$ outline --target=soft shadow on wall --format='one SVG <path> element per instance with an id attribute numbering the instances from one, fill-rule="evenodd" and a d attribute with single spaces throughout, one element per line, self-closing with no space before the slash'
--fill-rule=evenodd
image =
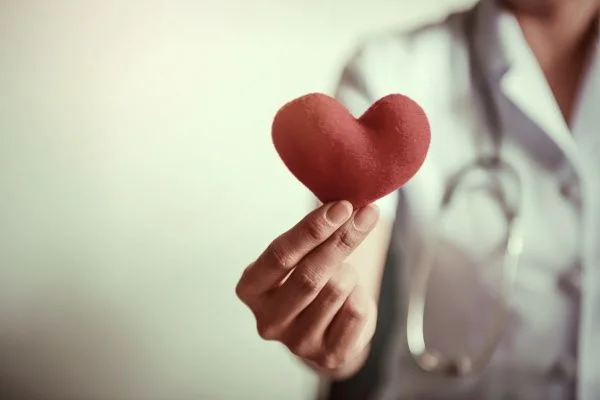
<path id="1" fill-rule="evenodd" d="M 344 61 L 358 38 L 372 31 L 438 17 L 458 2 L 308 0 L 148 1 L 141 0 L 94 2 L 63 0 L 51 1 L 5 1 L 0 4 L 0 213 L 0 382 L 6 398 L 73 399 L 175 399 L 307 399 L 314 393 L 314 378 L 277 345 L 262 342 L 255 333 L 252 317 L 236 299 L 232 290 L 243 267 L 276 235 L 297 221 L 311 207 L 311 196 L 286 172 L 270 144 L 269 126 L 276 109 L 286 101 L 311 91 L 331 92 Z"/>

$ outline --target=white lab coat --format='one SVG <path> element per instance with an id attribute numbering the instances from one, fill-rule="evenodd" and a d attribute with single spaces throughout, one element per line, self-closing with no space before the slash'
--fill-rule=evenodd
<path id="1" fill-rule="evenodd" d="M 475 48 L 483 57 L 482 68 L 491 81 L 503 127 L 502 157 L 518 171 L 523 187 L 521 216 L 524 229 L 524 248 L 519 268 L 508 329 L 490 365 L 480 377 L 462 380 L 435 377 L 420 371 L 408 356 L 403 328 L 404 314 L 395 328 L 398 343 L 389 349 L 382 384 L 376 400 L 421 399 L 517 399 L 537 400 L 570 399 L 576 387 L 579 400 L 600 400 L 600 178 L 600 55 L 598 51 L 585 80 L 571 129 L 564 121 L 549 88 L 513 17 L 488 0 L 476 8 Z M 366 41 L 345 68 L 336 97 L 358 116 L 375 100 L 393 92 L 405 93 L 422 105 L 429 118 L 433 135 L 429 154 L 420 172 L 402 190 L 379 201 L 383 218 L 396 216 L 396 234 L 393 242 L 401 256 L 398 290 L 405 301 L 411 268 L 416 268 L 436 225 L 440 199 L 450 176 L 476 158 L 491 133 L 479 108 L 477 87 L 471 83 L 466 42 L 463 35 L 466 15 L 461 13 L 440 22 L 409 32 L 391 32 Z M 465 193 L 456 196 L 456 206 L 448 213 L 435 272 L 430 285 L 426 322 L 426 336 L 430 345 L 446 352 L 473 352 L 490 326 L 489 316 L 499 296 L 498 254 L 505 234 L 505 220 L 488 196 Z"/>

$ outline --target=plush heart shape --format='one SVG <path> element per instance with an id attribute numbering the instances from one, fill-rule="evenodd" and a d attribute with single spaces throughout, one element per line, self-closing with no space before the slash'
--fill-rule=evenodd
<path id="1" fill-rule="evenodd" d="M 272 125 L 272 137 L 275 148 L 289 170 L 301 182 L 323 203 L 339 200 L 348 200 L 357 208 L 367 205 L 401 187 L 416 174 L 424 162 L 430 143 L 430 129 L 428 119 L 420 106 L 408 97 L 400 94 L 389 95 L 377 101 L 357 120 L 345 107 L 332 97 L 317 92 L 298 98 L 286 104 L 277 112 Z"/>

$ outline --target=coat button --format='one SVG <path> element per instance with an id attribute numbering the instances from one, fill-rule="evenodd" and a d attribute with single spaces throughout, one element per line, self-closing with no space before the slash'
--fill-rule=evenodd
<path id="1" fill-rule="evenodd" d="M 571 178 L 563 181 L 560 185 L 559 189 L 562 197 L 579 207 L 581 204 L 581 192 L 580 185 L 578 181 L 575 177 L 571 177 Z"/>
<path id="2" fill-rule="evenodd" d="M 547 377 L 549 380 L 565 382 L 573 381 L 576 379 L 577 371 L 577 364 L 576 360 L 572 357 L 563 357 L 558 361 L 550 367 L 550 368 L 547 372 Z"/>
<path id="3" fill-rule="evenodd" d="M 581 277 L 582 273 L 581 269 L 581 265 L 578 261 L 574 266 L 559 276 L 558 285 L 561 291 L 573 299 L 576 300 L 580 298 L 581 290 Z"/>

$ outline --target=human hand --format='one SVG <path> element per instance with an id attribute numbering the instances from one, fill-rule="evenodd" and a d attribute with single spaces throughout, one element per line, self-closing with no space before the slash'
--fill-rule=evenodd
<path id="1" fill-rule="evenodd" d="M 372 338 L 376 325 L 377 304 L 370 292 L 360 284 L 355 268 L 343 262 L 376 225 L 379 216 L 377 208 L 373 205 L 354 211 L 350 202 L 343 201 L 324 205 L 310 213 L 296 225 L 269 244 L 265 251 L 245 270 L 236 287 L 236 293 L 255 315 L 259 335 L 266 340 L 280 341 L 296 355 L 311 364 L 322 369 L 333 370 L 341 368 L 361 356 Z"/>

